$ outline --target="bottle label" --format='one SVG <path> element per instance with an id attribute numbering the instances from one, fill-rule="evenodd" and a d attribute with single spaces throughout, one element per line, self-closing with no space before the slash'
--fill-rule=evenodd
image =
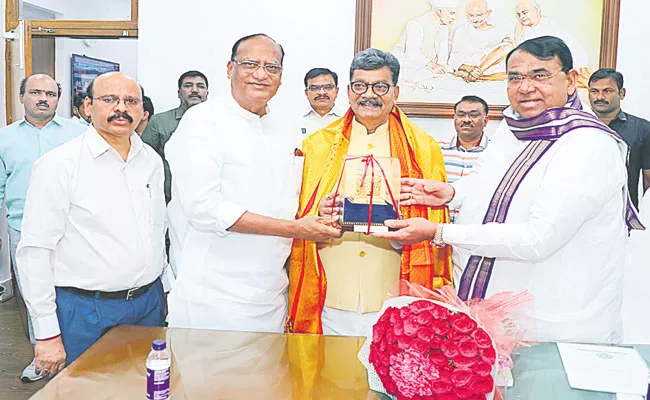
<path id="1" fill-rule="evenodd" d="M 170 398 L 170 369 L 168 368 L 158 370 L 154 370 L 147 368 L 147 400 L 166 400 Z"/>

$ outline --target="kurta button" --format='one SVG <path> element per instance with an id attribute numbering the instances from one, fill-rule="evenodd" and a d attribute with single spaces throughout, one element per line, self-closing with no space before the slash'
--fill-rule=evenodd
<path id="1" fill-rule="evenodd" d="M 372 150 L 375 146 L 371 143 L 368 143 L 368 149 Z"/>
<path id="2" fill-rule="evenodd" d="M 361 251 L 359 254 L 360 258 L 361 256 L 362 258 L 366 256 L 366 252 L 365 251 Z"/>

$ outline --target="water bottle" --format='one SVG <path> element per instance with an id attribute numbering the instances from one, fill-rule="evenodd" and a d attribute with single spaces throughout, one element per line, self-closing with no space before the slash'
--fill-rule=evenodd
<path id="1" fill-rule="evenodd" d="M 165 340 L 157 339 L 152 342 L 152 349 L 148 356 L 146 361 L 147 375 L 147 394 L 146 398 L 149 400 L 165 400 L 170 399 L 170 377 L 171 355 L 167 348 Z"/>

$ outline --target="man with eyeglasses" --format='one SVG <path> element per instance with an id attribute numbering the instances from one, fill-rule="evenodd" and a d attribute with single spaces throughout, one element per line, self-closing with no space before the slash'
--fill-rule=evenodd
<path id="1" fill-rule="evenodd" d="M 454 70 L 454 75 L 461 78 L 467 82 L 474 82 L 478 80 L 504 80 L 504 60 L 509 51 L 514 47 L 511 33 L 501 26 L 490 23 L 490 17 L 493 11 L 490 7 L 487 0 L 469 0 L 466 6 L 466 22 L 456 27 L 452 33 L 450 41 L 450 49 L 449 64 Z"/>
<path id="2" fill-rule="evenodd" d="M 628 148 L 621 138 L 581 104 L 576 89 L 577 75 L 569 48 L 560 38 L 545 36 L 523 42 L 507 56 L 507 93 L 511 106 L 504 111 L 504 118 L 483 155 L 478 171 L 451 184 L 409 179 L 402 184 L 404 203 L 439 207 L 446 204 L 461 209 L 455 224 L 436 224 L 416 219 L 386 222 L 400 231 L 375 234 L 405 244 L 430 238 L 437 245 L 450 244 L 454 249 L 455 280 L 459 296 L 464 300 L 485 298 L 503 291 L 516 292 L 527 290 L 535 296 L 536 338 L 541 341 L 572 341 L 594 343 L 617 342 L 621 337 L 622 276 L 628 229 L 643 229 L 627 196 L 625 161 Z"/>
<path id="3" fill-rule="evenodd" d="M 454 105 L 454 126 L 457 133 L 450 138 L 439 142 L 444 158 L 447 175 L 448 183 L 452 183 L 471 173 L 481 154 L 487 147 L 489 139 L 484 133 L 484 129 L 488 121 L 488 104 L 482 98 L 472 95 L 467 95 Z M 458 210 L 450 209 L 450 219 L 453 224 Z"/>
<path id="4" fill-rule="evenodd" d="M 303 137 L 312 133 L 328 125 L 341 117 L 345 113 L 335 108 L 335 101 L 338 95 L 338 75 L 334 72 L 326 68 L 313 68 L 304 76 L 305 93 L 310 105 L 309 111 L 303 115 L 301 123 L 301 132 Z"/>
<path id="5" fill-rule="evenodd" d="M 165 156 L 164 147 L 176 130 L 182 117 L 188 109 L 207 100 L 208 96 L 208 80 L 206 76 L 199 71 L 191 70 L 182 74 L 178 80 L 178 97 L 180 101 L 180 105 L 176 108 L 151 116 L 147 125 L 142 134 L 142 140 L 153 148 L 160 156 L 163 160 L 165 173 L 165 194 L 166 202 L 169 203 L 171 196 L 171 185 L 172 179 L 168 163 Z"/>
<path id="6" fill-rule="evenodd" d="M 339 236 L 339 230 L 327 225 L 325 218 L 311 217 L 295 219 L 303 162 L 300 147 L 300 135 L 289 118 L 271 109 L 268 104 L 280 87 L 283 67 L 284 49 L 266 34 L 254 34 L 236 40 L 226 68 L 232 92 L 189 109 L 165 149 L 174 180 L 172 187 L 172 198 L 168 208 L 171 264 L 177 277 L 176 285 L 169 298 L 169 327 L 249 331 L 282 332 L 287 312 L 287 292 L 288 278 L 284 266 L 291 247 L 292 238 L 322 240 Z"/>
<path id="7" fill-rule="evenodd" d="M 47 376 L 55 375 L 77 358 L 106 332 L 118 325 L 162 326 L 164 319 L 164 303 L 162 277 L 167 265 L 164 246 L 165 214 L 162 160 L 152 149 L 144 144 L 134 130 L 143 115 L 141 87 L 134 79 L 120 72 L 111 72 L 97 76 L 87 88 L 86 107 L 91 113 L 92 125 L 80 136 L 58 147 L 35 162 L 25 207 L 22 237 L 16 253 L 26 302 L 32 318 L 36 340 L 36 370 Z"/>
<path id="8" fill-rule="evenodd" d="M 326 241 L 295 240 L 290 259 L 290 279 L 288 331 L 292 332 L 363 336 L 383 304 L 386 294 L 400 278 L 431 288 L 451 284 L 451 270 L 450 249 L 434 249 L 427 240 L 402 248 L 392 246 L 390 242 L 360 233 L 346 232 L 339 238 Z M 398 82 L 400 67 L 398 60 L 390 53 L 371 48 L 357 54 L 351 63 L 348 97 L 351 108 L 341 119 L 306 138 L 303 143 L 305 167 L 298 215 L 321 215 L 337 227 L 342 198 L 333 198 L 346 156 L 360 156 L 391 157 L 400 159 L 401 176 L 446 181 L 443 158 L 439 146 L 434 139 L 408 119 L 396 105 L 399 94 Z M 400 212 L 406 217 L 421 217 L 433 223 L 448 222 L 447 208 L 432 210 L 419 207 L 400 207 Z"/>
<path id="9" fill-rule="evenodd" d="M 88 127 L 56 115 L 61 93 L 61 86 L 46 74 L 36 74 L 22 79 L 19 90 L 20 100 L 24 107 L 25 117 L 0 130 L 0 206 L 6 200 L 10 257 L 18 289 L 22 290 L 16 257 L 16 249 L 21 237 L 25 200 L 32 172 L 33 163 L 39 158 L 56 147 L 80 135 Z M 26 382 L 39 380 L 43 376 L 35 371 L 35 361 L 32 361 L 22 372 L 21 379 Z M 27 316 L 30 342 L 35 345 L 34 332 L 29 312 Z"/>

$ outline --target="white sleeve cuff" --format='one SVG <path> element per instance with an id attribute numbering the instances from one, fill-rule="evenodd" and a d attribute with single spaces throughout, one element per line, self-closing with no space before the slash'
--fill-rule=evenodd
<path id="1" fill-rule="evenodd" d="M 219 210 L 217 210 L 217 235 L 221 236 L 225 236 L 230 232 L 226 231 L 236 222 L 240 219 L 243 214 L 247 211 L 245 207 L 232 202 L 226 201 L 222 201 L 219 205 Z"/>
<path id="2" fill-rule="evenodd" d="M 461 225 L 455 224 L 445 224 L 442 233 L 442 239 L 443 243 L 452 245 L 465 242 L 466 234 L 466 227 Z"/>
<path id="3" fill-rule="evenodd" d="M 51 338 L 56 336 L 60 334 L 60 331 L 58 319 L 56 313 L 55 314 L 43 316 L 36 318 L 32 317 L 33 326 L 34 330 L 34 335 L 36 339 L 41 340 Z"/>

